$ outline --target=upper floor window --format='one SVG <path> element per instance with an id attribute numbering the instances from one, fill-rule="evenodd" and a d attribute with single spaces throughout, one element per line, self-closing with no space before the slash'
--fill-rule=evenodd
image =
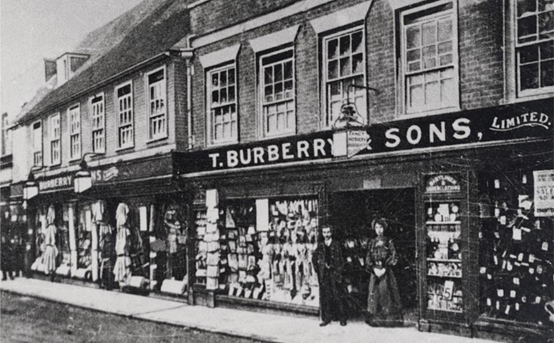
<path id="1" fill-rule="evenodd" d="M 554 91 L 554 0 L 518 0 L 516 11 L 516 37 L 515 41 L 516 57 L 516 77 L 518 93 L 523 96 L 541 91 Z"/>
<path id="2" fill-rule="evenodd" d="M 294 133 L 296 124 L 295 107 L 294 56 L 293 48 L 270 55 L 262 56 L 261 61 L 262 106 L 262 112 L 263 132 L 264 136 L 274 136 L 291 133 Z"/>
<path id="3" fill-rule="evenodd" d="M 167 118 L 166 120 L 167 113 L 166 92 L 165 69 L 163 68 L 149 74 L 147 77 L 148 87 L 149 113 L 149 140 L 158 139 L 167 137 Z"/>
<path id="4" fill-rule="evenodd" d="M 209 121 L 210 141 L 214 144 L 235 141 L 238 139 L 238 125 L 237 104 L 236 69 L 234 64 L 226 66 L 209 71 L 207 75 L 208 81 L 208 99 Z"/>
<path id="5" fill-rule="evenodd" d="M 2 117 L 2 129 L 1 156 L 3 156 L 11 154 L 11 131 L 7 129 L 9 125 L 8 114 L 3 112 Z"/>
<path id="6" fill-rule="evenodd" d="M 116 107 L 118 122 L 118 148 L 124 148 L 131 147 L 134 145 L 133 124 L 133 112 L 132 85 L 130 82 L 116 88 Z"/>
<path id="7" fill-rule="evenodd" d="M 34 123 L 33 122 L 32 127 L 31 140 L 33 156 L 33 166 L 43 166 L 43 155 L 42 157 L 43 143 L 42 125 L 41 121 L 38 121 Z"/>
<path id="8" fill-rule="evenodd" d="M 75 105 L 69 109 L 69 120 L 70 150 L 70 160 L 76 159 L 81 157 L 81 146 L 80 141 L 81 143 L 80 136 L 81 129 L 80 122 L 80 109 L 79 105 Z"/>
<path id="9" fill-rule="evenodd" d="M 93 152 L 98 153 L 105 153 L 105 111 L 104 98 L 103 94 L 99 94 L 92 98 L 91 97 L 90 103 L 92 123 L 92 140 Z"/>
<path id="10" fill-rule="evenodd" d="M 411 114 L 459 106 L 457 59 L 457 24 L 452 2 L 441 2 L 432 4 L 403 12 L 401 17 L 402 33 L 401 49 L 403 96 L 403 103 L 406 114 Z"/>
<path id="11" fill-rule="evenodd" d="M 324 84 L 326 104 L 326 115 L 322 124 L 326 127 L 332 126 L 340 117 L 342 104 L 348 102 L 354 104 L 360 117 L 361 124 L 367 124 L 367 101 L 365 89 L 349 86 L 353 84 L 362 86 L 365 85 L 365 54 L 364 33 L 362 28 L 357 28 L 342 32 L 324 38 L 323 42 L 324 70 Z"/>
<path id="12" fill-rule="evenodd" d="M 50 164 L 52 165 L 61 164 L 61 134 L 60 115 L 59 113 L 52 115 L 49 119 L 49 126 L 50 148 Z"/>

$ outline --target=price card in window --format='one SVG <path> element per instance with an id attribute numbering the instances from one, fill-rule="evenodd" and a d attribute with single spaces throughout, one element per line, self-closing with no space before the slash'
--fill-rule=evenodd
<path id="1" fill-rule="evenodd" d="M 518 277 L 514 277 L 513 279 L 513 283 L 516 285 L 520 285 L 520 279 Z"/>
<path id="2" fill-rule="evenodd" d="M 516 292 L 515 290 L 511 290 L 510 293 L 510 298 L 516 298 Z"/>
<path id="3" fill-rule="evenodd" d="M 444 282 L 444 287 L 442 295 L 444 299 L 451 300 L 453 295 L 454 282 L 452 280 L 448 280 Z"/>
<path id="4" fill-rule="evenodd" d="M 513 235 L 512 239 L 515 240 L 519 241 L 522 240 L 522 230 L 514 227 L 513 230 Z"/>

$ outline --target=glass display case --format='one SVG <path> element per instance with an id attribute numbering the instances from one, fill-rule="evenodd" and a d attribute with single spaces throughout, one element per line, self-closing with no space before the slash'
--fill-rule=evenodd
<path id="1" fill-rule="evenodd" d="M 424 203 L 427 210 L 427 218 L 425 222 L 426 234 L 427 298 L 427 310 L 434 310 L 458 312 L 463 312 L 463 293 L 461 285 L 461 280 L 463 275 L 462 266 L 462 254 L 460 250 L 461 224 L 460 201 L 428 201 Z"/>

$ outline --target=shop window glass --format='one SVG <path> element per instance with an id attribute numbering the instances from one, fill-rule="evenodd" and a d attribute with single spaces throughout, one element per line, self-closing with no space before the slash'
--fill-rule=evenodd
<path id="1" fill-rule="evenodd" d="M 228 202 L 218 210 L 217 226 L 223 229 L 214 236 L 215 231 L 209 227 L 213 222 L 213 211 L 204 212 L 198 211 L 196 215 L 197 252 L 196 259 L 196 282 L 209 284 L 210 278 L 217 278 L 218 290 L 230 296 L 317 307 L 319 306 L 319 287 L 312 261 L 312 256 L 317 246 L 318 224 L 318 201 L 313 197 L 288 199 L 269 199 L 267 203 L 268 223 L 258 228 L 257 207 L 255 200 L 240 200 Z"/>
<path id="2" fill-rule="evenodd" d="M 546 0 L 518 0 L 516 11 L 516 62 L 518 89 L 521 95 L 525 95 L 538 90 L 552 90 L 554 87 L 554 1 Z"/>
<path id="3" fill-rule="evenodd" d="M 550 322 L 545 308 L 545 301 L 552 301 L 553 279 L 553 234 L 554 230 L 552 217 L 535 216 L 534 181 L 533 170 L 513 172 L 508 171 L 483 173 L 479 176 L 480 237 L 479 259 L 480 271 L 480 310 L 484 317 L 504 319 L 512 321 L 546 325 Z"/>
<path id="4" fill-rule="evenodd" d="M 214 144 L 232 141 L 236 141 L 238 137 L 237 91 L 236 78 L 236 70 L 233 64 L 225 67 L 210 71 L 207 76 L 208 86 L 207 88 L 208 92 L 209 123 L 210 133 L 210 141 Z"/>
<path id="5" fill-rule="evenodd" d="M 266 136 L 271 136 L 289 133 L 294 133 L 296 121 L 295 114 L 294 60 L 293 49 L 288 50 L 267 56 L 261 58 L 262 77 L 261 81 L 262 89 L 263 134 Z"/>
<path id="6" fill-rule="evenodd" d="M 348 99 L 350 103 L 356 104 L 357 113 L 361 115 L 365 123 L 367 115 L 367 107 L 366 90 L 361 88 L 348 87 L 352 84 L 365 86 L 365 49 L 363 29 L 359 28 L 324 38 L 324 76 L 325 84 L 326 116 L 323 123 L 327 127 L 332 126 L 340 116 L 340 110 L 343 103 Z"/>
<path id="7" fill-rule="evenodd" d="M 405 111 L 408 114 L 458 106 L 457 81 L 457 39 L 455 27 L 456 23 L 452 2 L 430 8 L 426 7 L 416 12 L 410 11 L 402 15 L 402 42 L 401 46 L 404 91 Z"/>

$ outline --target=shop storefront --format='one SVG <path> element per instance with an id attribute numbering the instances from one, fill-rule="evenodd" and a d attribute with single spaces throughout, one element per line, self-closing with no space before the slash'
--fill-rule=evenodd
<path id="1" fill-rule="evenodd" d="M 361 316 L 366 308 L 369 276 L 365 263 L 368 242 L 373 236 L 369 226 L 373 219 L 384 216 L 390 224 L 389 234 L 398 249 L 398 264 L 393 268 L 398 281 L 404 309 L 404 319 L 416 323 L 420 330 L 448 332 L 460 335 L 511 339 L 502 328 L 510 326 L 517 336 L 543 335 L 552 329 L 544 304 L 552 299 L 552 188 L 552 130 L 553 112 L 551 100 L 544 100 L 373 125 L 363 131 L 345 129 L 334 132 L 323 132 L 188 153 L 178 158 L 181 177 L 194 186 L 195 198 L 191 221 L 195 238 L 195 255 L 189 267 L 194 270 L 194 302 L 207 305 L 266 308 L 317 314 L 319 300 L 317 282 L 312 273 L 309 256 L 317 244 L 318 231 L 325 223 L 335 227 L 335 236 L 343 245 L 347 262 L 345 278 L 349 296 L 349 307 L 353 316 Z"/>
<path id="2" fill-rule="evenodd" d="M 126 291 L 147 294 L 151 292 L 166 293 L 186 299 L 186 291 L 188 283 L 187 263 L 188 239 L 188 202 L 186 192 L 173 177 L 172 154 L 88 169 L 91 187 L 74 192 L 75 173 L 60 174 L 53 177 L 36 177 L 39 194 L 28 201 L 33 235 L 31 246 L 33 257 L 30 269 L 38 276 L 45 274 L 66 282 L 80 282 L 89 286 L 100 287 L 108 289 L 119 288 Z M 55 248 L 55 272 L 51 273 L 46 264 L 50 261 L 48 245 Z"/>

